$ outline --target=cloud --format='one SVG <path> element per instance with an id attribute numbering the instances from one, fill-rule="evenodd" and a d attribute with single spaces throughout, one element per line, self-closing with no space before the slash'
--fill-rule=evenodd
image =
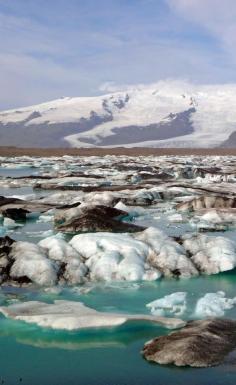
<path id="1" fill-rule="evenodd" d="M 236 4 L 235 0 L 166 0 L 171 10 L 177 13 L 185 19 L 191 22 L 198 24 L 211 34 L 222 46 L 230 54 L 236 59 L 235 42 L 236 44 Z"/>
<path id="2" fill-rule="evenodd" d="M 118 85 L 152 83 L 166 78 L 187 79 L 192 82 L 206 83 L 231 82 L 236 81 L 233 47 L 235 36 L 233 19 L 235 18 L 235 0 L 224 0 L 224 6 L 231 6 L 229 11 L 223 9 L 223 2 L 216 0 L 116 0 L 99 0 L 99 8 L 96 0 L 69 0 L 57 0 L 57 5 L 47 0 L 23 0 L 0 1 L 0 109 L 22 106 L 36 103 L 63 96 L 73 96 L 92 95 L 117 90 Z"/>

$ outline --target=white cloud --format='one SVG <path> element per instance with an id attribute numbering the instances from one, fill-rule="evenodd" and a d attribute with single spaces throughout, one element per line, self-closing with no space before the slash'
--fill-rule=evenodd
<path id="1" fill-rule="evenodd" d="M 236 0 L 166 0 L 167 3 L 172 11 L 176 12 L 185 19 L 191 22 L 196 23 L 201 26 L 220 42 L 225 50 L 226 49 L 236 60 L 235 42 L 236 43 Z"/>
<path id="2" fill-rule="evenodd" d="M 95 9 L 92 1 L 86 3 L 83 10 L 79 8 L 85 3 L 74 1 L 64 7 L 65 1 L 59 0 L 58 5 L 59 10 L 50 4 L 39 14 L 34 7 L 39 7 L 45 0 L 28 0 L 22 10 L 18 0 L 11 0 L 11 10 L 0 13 L 0 109 L 22 106 L 64 96 L 92 95 L 103 92 L 116 91 L 128 84 L 152 83 L 167 78 L 187 79 L 192 82 L 206 83 L 229 82 L 236 79 L 232 57 L 235 53 L 233 47 L 236 36 L 234 21 L 236 17 L 236 0 L 173 0 L 162 0 L 168 2 L 171 12 L 159 13 L 158 0 L 139 0 L 135 6 L 133 2 L 113 2 L 114 6 L 106 7 L 102 6 Z M 188 28 L 192 23 L 207 31 L 221 43 L 225 51 L 212 48 L 210 44 L 197 39 L 188 38 Z M 70 8 L 73 3 L 80 3 L 78 12 Z M 38 16 L 32 17 L 29 9 Z M 142 10 L 137 6 L 143 3 Z M 65 9 L 66 15 L 61 11 Z"/>

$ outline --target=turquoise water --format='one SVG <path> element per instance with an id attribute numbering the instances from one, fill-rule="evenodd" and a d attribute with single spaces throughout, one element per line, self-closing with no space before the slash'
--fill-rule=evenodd
<path id="1" fill-rule="evenodd" d="M 32 385 L 43 384 L 58 385 L 62 384 L 101 385 L 148 385 L 162 385 L 171 384 L 180 385 L 185 384 L 200 385 L 235 385 L 235 369 L 227 365 L 221 367 L 205 369 L 188 369 L 158 366 L 145 362 L 139 353 L 146 338 L 140 327 L 135 330 L 133 326 L 129 334 L 129 329 L 113 331 L 106 333 L 99 332 L 95 334 L 97 340 L 100 333 L 98 346 L 88 346 L 94 340 L 92 334 L 83 335 L 79 337 L 75 334 L 63 334 L 56 336 L 52 333 L 50 337 L 51 346 L 45 343 L 44 347 L 38 347 L 42 342 L 40 332 L 34 331 L 29 332 L 29 340 L 31 334 L 35 336 L 36 346 L 28 345 L 27 338 L 17 341 L 12 337 L 1 338 L 1 350 L 0 354 L 1 366 L 0 373 L 6 384 L 19 384 L 22 377 L 22 383 Z M 111 338 L 110 333 L 122 335 L 118 340 Z M 133 336 L 133 341 L 129 337 L 131 332 Z M 62 341 L 61 347 L 57 340 Z"/>
<path id="2" fill-rule="evenodd" d="M 140 353 L 145 342 L 155 337 L 170 332 L 157 326 L 144 323 L 130 324 L 116 328 L 70 332 L 56 331 L 48 329 L 44 329 L 18 321 L 9 320 L 0 315 L 0 382 L 7 384 L 52 385 L 159 385 L 236 385 L 236 373 L 231 356 L 225 364 L 215 368 L 203 369 L 179 368 L 172 366 L 160 366 L 146 362 Z M 85 286 L 70 288 L 61 288 L 60 294 L 55 294 L 34 288 L 22 288 L 6 287 L 1 289 L 0 300 L 2 305 L 6 305 L 15 301 L 24 301 L 37 300 L 50 303 L 57 299 L 64 299 L 84 302 L 86 305 L 101 311 L 111 312 L 142 313 L 150 314 L 146 304 L 154 300 L 178 291 L 184 291 L 188 292 L 187 301 L 187 312 L 181 317 L 187 320 L 194 318 L 194 311 L 197 300 L 207 293 L 216 292 L 220 290 L 226 292 L 226 297 L 231 298 L 236 296 L 236 279 L 235 270 L 222 274 L 181 280 L 171 279 L 163 279 L 156 282 L 137 283 L 89 284 Z M 32 242 L 39 242 L 42 238 L 43 232 L 52 229 L 52 223 L 37 223 L 35 218 L 26 222 L 23 226 L 7 233 L 17 240 L 26 240 Z M 187 231 L 194 231 L 188 223 L 169 225 L 165 215 L 157 206 L 156 219 L 147 215 L 136 219 L 136 224 L 152 225 L 162 228 L 171 235 L 179 235 Z M 33 191 L 31 187 L 1 188 L 0 195 L 28 194 L 36 193 L 40 196 L 47 195 L 48 191 Z M 0 176 L 15 176 L 28 175 L 34 172 L 39 172 L 38 169 L 24 168 L 20 169 L 0 169 Z M 236 319 L 236 307 L 231 310 L 227 310 L 225 316 Z M 236 231 L 232 230 L 226 233 L 212 235 L 223 235 L 235 240 Z"/>
<path id="3" fill-rule="evenodd" d="M 116 385 L 147 385 L 190 384 L 203 385 L 234 385 L 236 378 L 235 367 L 229 362 L 215 368 L 201 369 L 179 368 L 172 366 L 160 366 L 148 363 L 143 359 L 140 353 L 145 342 L 153 337 L 167 333 L 166 329 L 143 323 L 132 324 L 116 328 L 71 332 L 55 331 L 48 329 L 41 329 L 36 326 L 17 321 L 8 320 L 1 316 L 0 321 L 0 339 L 1 343 L 0 358 L 0 374 L 7 384 L 18 384 L 21 377 L 24 384 L 49 384 Z M 224 290 L 229 297 L 235 295 L 235 286 L 236 282 L 234 272 L 211 277 L 177 281 L 173 279 L 150 283 L 142 283 L 106 285 L 89 285 L 91 290 L 86 294 L 79 294 L 80 287 L 64 289 L 60 295 L 46 293 L 36 290 L 9 288 L 4 289 L 5 296 L 10 301 L 16 298 L 25 301 L 34 299 L 51 302 L 55 299 L 67 299 L 81 301 L 99 310 L 111 312 L 115 311 L 147 313 L 146 303 L 175 291 L 188 291 L 189 297 L 189 312 L 185 318 L 190 318 L 196 301 L 203 294 L 211 291 Z M 236 310 L 228 311 L 227 316 L 236 318 Z"/>

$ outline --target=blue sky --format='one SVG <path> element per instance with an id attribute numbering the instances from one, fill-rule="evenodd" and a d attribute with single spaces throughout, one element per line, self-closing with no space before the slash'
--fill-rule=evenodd
<path id="1" fill-rule="evenodd" d="M 52 0 L 0 0 L 0 109 L 24 106 L 64 96 L 96 95 L 129 84 L 151 83 L 166 79 L 181 79 L 196 83 L 236 83 L 236 0 Z"/>

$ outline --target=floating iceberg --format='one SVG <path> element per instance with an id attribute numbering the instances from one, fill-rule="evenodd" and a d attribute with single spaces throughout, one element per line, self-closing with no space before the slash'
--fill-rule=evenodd
<path id="1" fill-rule="evenodd" d="M 159 299 L 151 302 L 146 305 L 147 307 L 151 309 L 151 313 L 154 315 L 159 316 L 179 316 L 183 314 L 186 310 L 187 308 L 186 300 L 187 294 L 186 292 L 176 292 Z"/>
<path id="2" fill-rule="evenodd" d="M 33 323 L 43 327 L 55 329 L 73 330 L 89 328 L 114 327 L 121 325 L 127 322 L 136 321 L 147 321 L 159 324 L 168 328 L 176 328 L 184 326 L 185 322 L 179 319 L 173 318 L 166 318 L 140 314 L 137 315 L 99 312 L 86 306 L 82 303 L 73 301 L 58 300 L 51 304 L 36 301 L 32 301 L 11 305 L 7 307 L 0 307 L 0 312 L 7 317 L 24 321 L 28 323 Z"/>
<path id="3" fill-rule="evenodd" d="M 226 298 L 225 293 L 221 291 L 216 292 L 218 293 L 208 293 L 197 301 L 196 307 L 195 310 L 194 315 L 196 318 L 217 317 L 223 317 L 225 313 L 225 310 L 229 310 L 233 308 L 236 303 L 236 297 L 232 298 Z"/>

